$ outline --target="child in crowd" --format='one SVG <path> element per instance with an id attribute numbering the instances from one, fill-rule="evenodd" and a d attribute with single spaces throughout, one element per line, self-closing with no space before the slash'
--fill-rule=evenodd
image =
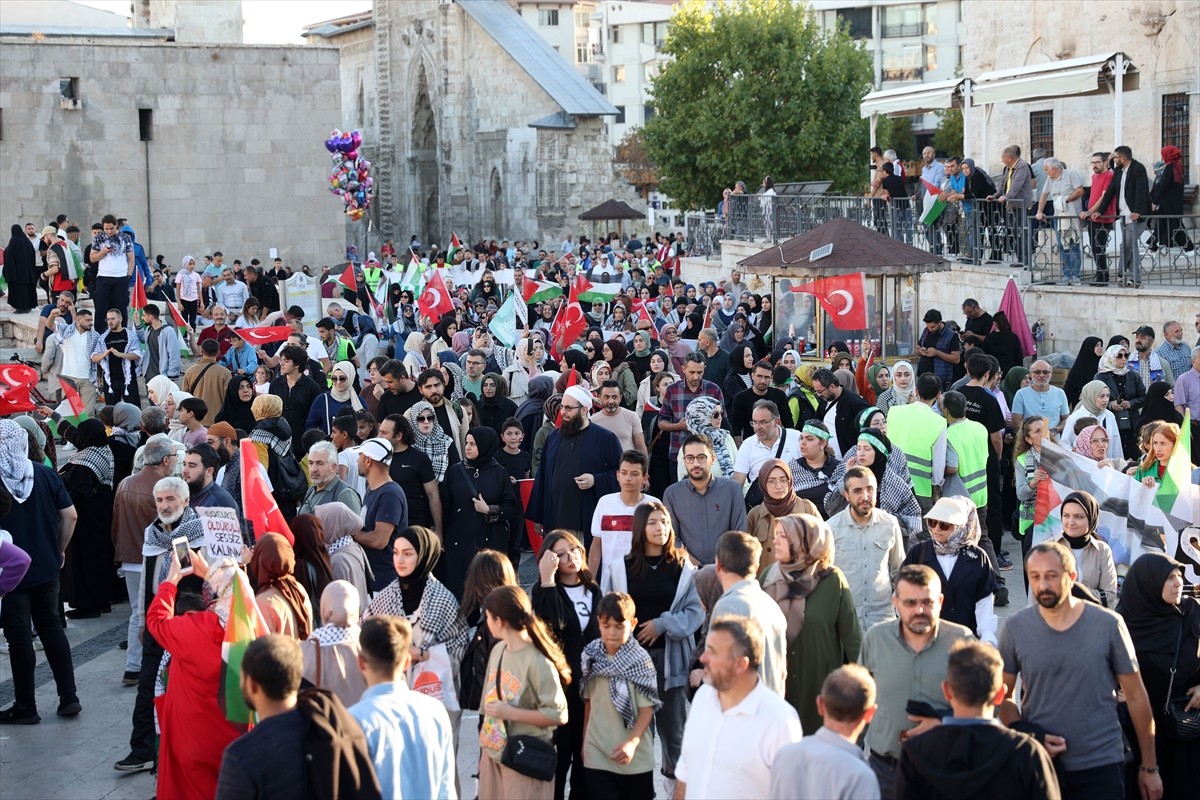
<path id="1" fill-rule="evenodd" d="M 269 389 L 272 378 L 271 370 L 267 366 L 259 364 L 254 373 L 254 386 L 256 395 L 264 395 L 269 393 Z"/>
<path id="2" fill-rule="evenodd" d="M 520 421 L 514 417 L 510 417 L 503 422 L 501 430 L 501 438 L 504 444 L 503 448 L 495 453 L 495 460 L 505 467 L 513 481 L 523 480 L 531 477 L 532 454 L 521 449 L 524 438 L 524 430 Z"/>
<path id="3" fill-rule="evenodd" d="M 592 520 L 592 541 L 588 557 L 588 566 L 593 575 L 599 575 L 601 591 L 627 591 L 624 560 L 631 550 L 634 513 L 638 506 L 646 502 L 659 502 L 658 499 L 642 492 L 650 469 L 648 458 L 642 451 L 630 450 L 623 453 L 617 472 L 617 480 L 620 491 L 602 496 L 598 501 Z"/>
<path id="4" fill-rule="evenodd" d="M 659 706 L 656 671 L 649 655 L 632 635 L 637 622 L 635 604 L 628 594 L 613 592 L 603 596 L 596 609 L 601 637 L 586 645 L 582 657 L 580 688 L 585 703 L 584 764 L 589 796 L 596 798 L 619 797 L 629 800 L 652 800 L 654 796 L 654 741 L 649 728 L 655 711 Z"/>
<path id="5" fill-rule="evenodd" d="M 378 425 L 375 418 L 369 411 L 361 410 L 355 414 L 357 425 L 357 437 L 360 442 L 377 437 Z"/>
<path id="6" fill-rule="evenodd" d="M 199 423 L 207 414 L 208 410 L 206 402 L 202 399 L 197 397 L 188 397 L 181 401 L 178 408 L 178 419 L 185 429 L 182 439 L 183 444 L 188 448 L 207 442 L 207 428 Z"/>

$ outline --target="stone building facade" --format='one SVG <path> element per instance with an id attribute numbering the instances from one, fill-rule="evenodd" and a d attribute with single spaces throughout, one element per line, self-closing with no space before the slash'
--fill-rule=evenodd
<path id="1" fill-rule="evenodd" d="M 549 240 L 580 228 L 578 214 L 613 197 L 636 203 L 636 192 L 616 174 L 605 126 L 617 112 L 503 0 L 411 0 L 401 3 L 376 3 L 373 13 L 309 26 L 309 42 L 333 44 L 341 53 L 343 128 L 360 128 L 378 191 L 371 215 L 378 235 L 406 243 L 414 233 L 423 242 L 446 242 L 452 230 L 465 241 L 487 237 Z"/>
<path id="2" fill-rule="evenodd" d="M 65 29 L 41 36 L 6 33 L 0 22 L 0 163 L 4 163 L 4 189 L 0 194 L 0 220 L 39 225 L 63 212 L 85 229 L 108 212 L 127 218 L 151 256 L 161 253 L 175 267 L 185 253 L 199 255 L 219 248 L 232 259 L 265 258 L 273 246 L 290 265 L 330 263 L 344 252 L 345 233 L 340 204 L 326 190 L 330 163 L 322 143 L 341 120 L 337 50 L 313 47 L 182 44 L 172 40 L 172 30 L 82 34 Z"/>
<path id="3" fill-rule="evenodd" d="M 1160 159 L 1160 147 L 1171 143 L 1183 149 L 1189 185 L 1200 181 L 1200 4 L 1192 0 L 1012 0 L 1004 3 L 963 3 L 962 74 L 973 78 L 989 71 L 1037 65 L 1096 54 L 1125 53 L 1138 70 L 1139 88 L 1124 92 L 1123 132 L 1115 134 L 1113 92 L 1045 100 L 995 104 L 985 124 L 971 124 L 965 146 L 967 155 L 986 155 L 989 170 L 998 165 L 1001 148 L 1015 142 L 1027 154 L 1039 146 L 1086 174 L 1089 154 L 1123 144 L 1132 147 L 1134 157 L 1148 166 Z M 977 118 L 988 111 L 979 107 L 973 110 Z"/>

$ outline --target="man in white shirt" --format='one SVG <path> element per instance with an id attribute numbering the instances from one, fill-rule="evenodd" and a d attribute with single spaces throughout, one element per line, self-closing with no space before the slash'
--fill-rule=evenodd
<path id="1" fill-rule="evenodd" d="M 800 431 L 785 429 L 780 423 L 780 412 L 775 402 L 770 400 L 759 400 L 754 403 L 750 422 L 756 436 L 745 439 L 739 448 L 735 461 L 733 479 L 740 485 L 745 485 L 748 478 L 752 484 L 757 480 L 760 469 L 767 460 L 777 458 L 789 463 L 800 457 Z"/>
<path id="2" fill-rule="evenodd" d="M 767 797 L 776 756 L 784 746 L 800 740 L 803 734 L 797 712 L 783 697 L 769 689 L 759 680 L 758 671 L 763 654 L 762 631 L 757 621 L 748 617 L 714 615 L 701 660 L 707 671 L 707 683 L 701 686 L 695 695 L 684 732 L 680 758 L 675 770 L 677 782 L 674 794 L 675 800 L 689 800 L 707 798 Z"/>
<path id="3" fill-rule="evenodd" d="M 239 315 L 244 304 L 249 297 L 249 289 L 245 283 L 237 279 L 232 268 L 224 266 L 221 276 L 222 280 L 214 288 L 218 304 L 222 305 L 235 317 Z"/>
<path id="4" fill-rule="evenodd" d="M 1055 236 L 1062 258 L 1064 282 L 1068 285 L 1080 285 L 1081 246 L 1078 216 L 1082 209 L 1081 199 L 1085 190 L 1081 174 L 1075 170 L 1066 169 L 1062 162 L 1054 158 L 1046 158 L 1044 164 L 1045 178 L 1038 202 L 1036 218 L 1040 223 L 1046 220 L 1045 208 L 1047 200 L 1051 200 L 1051 215 L 1054 219 Z"/>
<path id="5" fill-rule="evenodd" d="M 110 213 L 102 218 L 103 232 L 95 238 L 89 257 L 92 263 L 98 264 L 93 293 L 94 308 L 104 311 L 113 308 L 121 310 L 123 314 L 123 324 L 127 324 L 124 315 L 129 304 L 130 279 L 135 268 L 135 257 L 132 239 L 126 234 L 119 231 L 116 217 Z"/>
<path id="6" fill-rule="evenodd" d="M 93 315 L 89 309 L 77 308 L 73 324 L 68 324 L 61 319 L 57 320 L 57 329 L 54 335 L 62 357 L 62 364 L 59 375 L 70 380 L 79 393 L 86 413 L 93 414 L 100 402 L 100 396 L 96 385 L 97 375 L 97 364 L 90 359 L 92 353 L 100 341 L 100 336 L 93 328 Z"/>
<path id="7" fill-rule="evenodd" d="M 874 474 L 866 467 L 856 466 L 847 469 L 843 482 L 842 493 L 848 503 L 847 507 L 829 519 L 828 524 L 833 534 L 837 565 L 846 576 L 863 631 L 870 629 L 876 623 L 896 618 L 892 604 L 892 581 L 905 557 L 904 539 L 897 519 L 891 514 L 876 507 L 877 482 Z"/>
<path id="8" fill-rule="evenodd" d="M 591 525 L 592 542 L 588 557 L 588 566 L 593 575 L 599 575 L 600 589 L 605 593 L 612 591 L 628 592 L 623 558 L 631 552 L 632 542 L 633 516 L 638 506 L 648 502 L 662 502 L 656 498 L 641 492 L 648 472 L 648 458 L 642 451 L 628 449 L 623 453 L 617 472 L 617 481 L 621 491 L 604 495 L 598 499 Z"/>

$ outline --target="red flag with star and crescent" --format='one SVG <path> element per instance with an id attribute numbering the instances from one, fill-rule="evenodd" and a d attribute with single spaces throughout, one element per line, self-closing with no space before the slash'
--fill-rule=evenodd
<path id="1" fill-rule="evenodd" d="M 239 328 L 236 333 L 248 343 L 255 347 L 260 347 L 268 343 L 285 341 L 293 332 L 290 327 L 281 325 L 271 325 L 255 328 Z"/>
<path id="2" fill-rule="evenodd" d="M 834 327 L 843 330 L 863 330 L 867 328 L 868 321 L 865 294 L 865 277 L 862 271 L 850 274 L 819 278 L 811 282 L 792 286 L 790 291 L 814 295 L 825 310 Z"/>
<path id="3" fill-rule="evenodd" d="M 435 320 L 439 320 L 444 314 L 453 311 L 453 303 L 440 272 L 433 270 L 432 275 L 427 282 L 424 289 L 420 295 L 417 302 L 421 314 Z"/>
<path id="4" fill-rule="evenodd" d="M 550 333 L 554 352 L 560 355 L 570 346 L 587 327 L 587 323 L 578 297 L 579 287 L 573 285 L 568 301 L 561 306 L 552 325 Z"/>
<path id="5" fill-rule="evenodd" d="M 0 368 L 0 416 L 33 411 L 36 407 L 31 397 L 31 391 L 39 379 L 39 372 L 31 366 L 20 364 L 2 364 Z"/>

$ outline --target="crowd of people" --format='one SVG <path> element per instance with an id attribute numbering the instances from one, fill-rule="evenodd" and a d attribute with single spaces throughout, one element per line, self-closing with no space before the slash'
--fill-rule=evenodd
<path id="1" fill-rule="evenodd" d="M 158 769 L 158 797 L 279 797 L 319 780 L 327 795 L 453 797 L 464 790 L 457 767 L 463 712 L 477 712 L 479 797 L 965 797 L 1185 797 L 1196 783 L 1200 740 L 1187 732 L 1200 713 L 1200 607 L 1183 585 L 1188 566 L 1159 551 L 1144 554 L 1118 576 L 1093 495 L 1079 490 L 1062 499 L 1060 538 L 1038 541 L 1032 527 L 1043 443 L 1053 440 L 1153 487 L 1162 482 L 1185 416 L 1200 416 L 1200 346 L 1189 347 L 1176 320 L 1132 334 L 1085 341 L 1062 389 L 1042 359 L 1025 368 L 1004 324 L 968 298 L 961 325 L 928 308 L 915 359 L 886 365 L 835 341 L 816 365 L 772 324 L 770 294 L 755 294 L 736 271 L 722 284 L 689 285 L 671 269 L 682 245 L 674 239 L 491 243 L 411 255 L 444 274 L 454 309 L 434 320 L 396 275 L 394 245 L 365 259 L 356 288 L 329 299 L 312 329 L 301 307 L 280 308 L 276 284 L 288 271 L 185 258 L 175 276 L 159 261 L 161 294 L 130 310 L 128 288 L 140 266 L 131 239 L 107 216 L 83 261 L 101 265 L 95 276 L 72 272 L 38 317 L 43 390 L 32 411 L 0 420 L 1 615 L 16 697 L 0 724 L 38 724 L 34 643 L 46 651 L 64 718 L 83 711 L 63 619 L 96 618 L 130 601 L 122 681 L 133 693 L 129 753 L 114 766 L 125 773 Z M 267 631 L 246 649 L 236 692 L 222 680 L 222 644 L 244 584 Z M 223 508 L 243 521 L 242 559 L 218 558 L 205 548 L 207 510 Z M 558 316 L 580 279 L 614 289 L 584 310 L 585 328 L 566 342 Z M 488 324 L 514 291 L 529 321 L 510 348 Z M 287 526 L 256 529 L 243 485 L 264 484 Z M 67 219 L 38 252 L 44 264 L 71 259 Z M 1020 545 L 1025 585 L 1007 585 L 1006 530 Z M 247 732 L 228 716 L 231 700 L 255 710 L 258 724 Z M 1011 588 L 1033 602 L 1001 623 Z M 257 463 L 243 464 L 242 440 L 253 443 Z"/>

